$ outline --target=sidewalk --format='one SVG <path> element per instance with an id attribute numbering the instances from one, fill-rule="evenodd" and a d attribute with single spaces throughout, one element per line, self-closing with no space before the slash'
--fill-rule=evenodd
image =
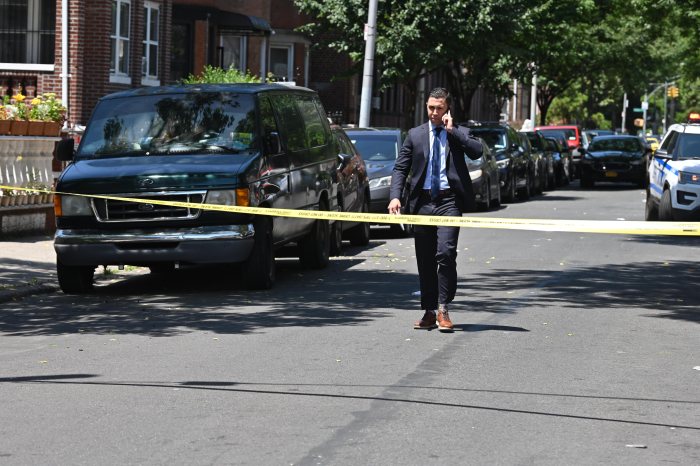
<path id="1" fill-rule="evenodd" d="M 16 238 L 0 240 L 0 303 L 14 299 L 34 294 L 56 292 L 58 288 L 55 267 L 55 253 L 53 247 L 53 237 L 45 235 L 22 238 Z"/>

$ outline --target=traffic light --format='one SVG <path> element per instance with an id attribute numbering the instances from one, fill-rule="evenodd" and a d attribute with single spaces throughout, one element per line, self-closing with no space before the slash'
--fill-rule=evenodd
<path id="1" fill-rule="evenodd" d="M 675 99 L 679 96 L 679 88 L 676 86 L 670 86 L 669 88 L 668 86 L 667 93 L 668 97 Z"/>

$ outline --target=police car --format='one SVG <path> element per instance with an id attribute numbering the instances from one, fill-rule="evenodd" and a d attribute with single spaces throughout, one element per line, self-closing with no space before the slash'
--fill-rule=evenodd
<path id="1" fill-rule="evenodd" d="M 659 220 L 663 221 L 678 220 L 700 220 L 700 113 L 693 112 L 689 116 L 688 123 L 672 125 L 664 137 L 649 166 L 649 179 L 646 202 L 646 220 Z"/>

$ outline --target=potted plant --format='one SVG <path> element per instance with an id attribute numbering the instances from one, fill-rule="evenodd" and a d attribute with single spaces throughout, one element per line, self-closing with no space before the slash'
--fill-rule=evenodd
<path id="1" fill-rule="evenodd" d="M 0 107 L 0 136 L 8 135 L 10 132 L 11 121 L 7 111 L 4 100 Z"/>
<path id="2" fill-rule="evenodd" d="M 20 93 L 18 93 L 11 97 L 15 102 L 14 104 L 10 103 L 8 98 L 6 95 L 4 100 L 9 102 L 5 107 L 7 109 L 11 112 L 11 119 L 10 134 L 15 135 L 26 135 L 28 130 L 29 122 L 28 123 L 29 109 L 26 103 L 24 102 L 25 96 Z"/>
<path id="3" fill-rule="evenodd" d="M 56 93 L 45 93 L 32 100 L 32 109 L 30 117 L 44 122 L 43 135 L 48 136 L 59 136 L 65 116 L 66 109 L 60 101 L 56 97 Z"/>

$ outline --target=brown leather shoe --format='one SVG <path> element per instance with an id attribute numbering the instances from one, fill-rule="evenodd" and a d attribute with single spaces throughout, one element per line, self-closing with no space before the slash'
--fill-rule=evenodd
<path id="1" fill-rule="evenodd" d="M 424 315 L 421 320 L 414 323 L 414 329 L 432 329 L 437 327 L 436 322 L 436 317 L 435 312 L 431 311 L 426 311 Z"/>
<path id="2" fill-rule="evenodd" d="M 448 311 L 446 310 L 442 311 L 442 310 L 438 312 L 437 317 L 438 330 L 442 332 L 452 332 L 454 328 L 453 324 L 450 319 Z"/>

